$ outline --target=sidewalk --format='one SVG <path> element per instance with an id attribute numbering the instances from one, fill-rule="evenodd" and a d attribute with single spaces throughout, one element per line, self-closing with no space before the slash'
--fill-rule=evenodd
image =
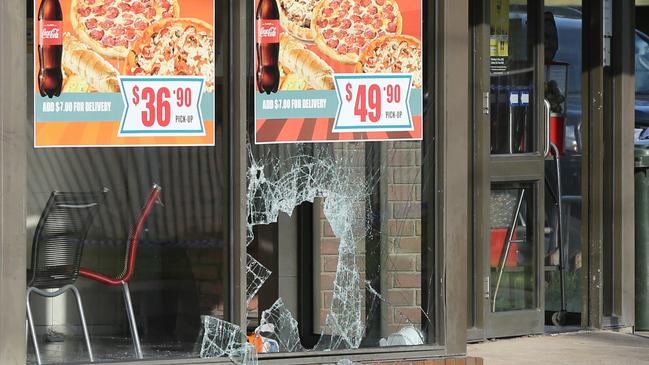
<path id="1" fill-rule="evenodd" d="M 485 365 L 541 364 L 545 365 L 568 364 L 576 364 L 592 365 L 607 364 L 624 365 L 649 364 L 649 333 L 639 334 L 628 334 L 606 331 L 581 331 L 571 333 L 503 339 L 468 345 L 468 356 L 483 357 Z"/>

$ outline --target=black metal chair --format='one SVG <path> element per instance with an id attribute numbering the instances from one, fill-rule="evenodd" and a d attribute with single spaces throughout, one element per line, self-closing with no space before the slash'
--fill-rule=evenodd
<path id="1" fill-rule="evenodd" d="M 31 268 L 27 270 L 27 288 L 26 297 L 28 330 L 31 334 L 38 364 L 42 364 L 30 303 L 30 294 L 34 293 L 49 298 L 58 296 L 69 290 L 75 295 L 90 361 L 94 361 L 80 295 L 74 284 L 79 274 L 82 252 L 87 233 L 100 206 L 104 201 L 107 189 L 101 192 L 52 192 L 39 221 L 33 238 Z M 47 289 L 58 289 L 51 292 Z"/>

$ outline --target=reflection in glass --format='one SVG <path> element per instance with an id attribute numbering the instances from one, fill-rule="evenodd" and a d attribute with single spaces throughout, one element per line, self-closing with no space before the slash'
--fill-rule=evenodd
<path id="1" fill-rule="evenodd" d="M 567 72 L 567 84 L 562 94 L 566 97 L 562 107 L 565 118 L 564 135 L 564 153 L 560 154 L 560 179 L 557 178 L 557 169 L 554 160 L 546 160 L 545 165 L 545 223 L 546 231 L 544 237 L 545 292 L 545 313 L 553 313 L 561 310 L 561 282 L 558 270 L 559 258 L 559 230 L 563 247 L 564 273 L 564 293 L 568 312 L 581 312 L 580 282 L 581 270 L 581 169 L 582 156 L 581 152 L 582 94 L 581 76 L 582 66 L 582 13 L 575 8 L 563 6 L 552 6 L 544 9 L 553 15 L 558 30 L 558 49 L 552 61 L 568 65 Z M 561 203 L 561 229 L 559 229 L 558 198 Z M 551 74 L 546 73 L 546 80 L 558 79 Z M 557 183 L 559 179 L 561 183 L 560 190 Z M 556 197 L 560 191 L 562 196 Z M 546 319 L 547 324 L 552 323 Z"/>
<path id="2" fill-rule="evenodd" d="M 532 222 L 533 192 L 530 187 L 513 187 L 505 185 L 494 185 L 491 192 L 490 207 L 491 226 L 490 233 L 490 264 L 491 304 L 490 308 L 492 312 L 532 309 L 534 305 L 534 255 L 532 231 L 534 226 L 528 226 L 528 222 Z"/>
<path id="3" fill-rule="evenodd" d="M 533 85 L 534 80 L 533 43 L 530 41 L 527 6 L 511 4 L 507 1 L 492 0 L 489 14 L 491 27 L 490 42 L 490 86 L 491 154 L 512 154 L 533 152 L 535 148 L 534 143 L 534 114 L 533 101 L 535 97 Z"/>
<path id="4" fill-rule="evenodd" d="M 223 97 L 225 44 L 229 32 L 223 28 L 227 16 L 216 16 L 215 30 L 217 46 L 215 74 L 216 145 L 209 147 L 172 147 L 27 149 L 27 195 L 25 200 L 26 256 L 27 267 L 31 266 L 32 239 L 38 220 L 52 191 L 73 192 L 92 192 L 106 187 L 110 190 L 93 221 L 81 256 L 81 267 L 117 278 L 123 273 L 128 238 L 153 183 L 161 186 L 160 204 L 155 204 L 141 232 L 133 275 L 128 282 L 136 326 L 139 333 L 144 359 L 186 358 L 199 356 L 202 337 L 201 314 L 223 319 L 226 311 L 228 263 L 226 259 L 229 175 L 227 162 Z M 81 277 L 75 283 L 83 299 L 83 305 L 95 361 L 124 360 L 137 360 L 121 286 L 109 286 Z M 87 361 L 88 357 L 73 295 L 63 295 L 47 301 L 34 297 L 31 304 L 43 362 L 52 363 Z M 27 145 L 33 145 L 33 114 L 26 125 Z M 27 363 L 36 363 L 31 339 L 27 345 Z M 216 9 L 225 9 L 225 2 L 218 0 L 214 5 Z M 33 15 L 32 2 L 28 0 L 27 17 Z M 26 55 L 27 65 L 32 65 L 33 54 Z M 28 92 L 28 105 L 32 97 Z"/>

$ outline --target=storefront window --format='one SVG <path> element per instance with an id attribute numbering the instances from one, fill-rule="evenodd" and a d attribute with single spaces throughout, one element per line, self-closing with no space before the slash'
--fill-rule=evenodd
<path id="1" fill-rule="evenodd" d="M 207 357 L 228 356 L 240 360 L 256 353 L 328 351 L 376 347 L 425 345 L 435 343 L 435 251 L 433 233 L 434 145 L 432 51 L 432 21 L 423 24 L 423 19 L 432 19 L 432 9 L 422 3 L 397 0 L 382 2 L 380 12 L 374 2 L 356 3 L 341 1 L 306 2 L 299 7 L 286 7 L 287 2 L 247 1 L 249 58 L 246 197 L 247 230 L 247 323 L 243 326 L 205 316 L 205 335 L 200 355 Z M 403 59 L 387 60 L 391 70 L 362 69 L 364 50 L 374 46 L 379 57 L 383 46 L 394 47 L 387 55 L 397 55 Z M 373 128 L 382 128 L 383 117 L 393 117 L 392 129 L 369 132 L 351 122 L 355 118 Z M 313 7 L 313 16 L 288 16 L 304 7 Z M 378 19 L 376 33 L 370 29 L 374 15 Z M 351 21 L 356 11 L 368 19 Z M 331 34 L 327 27 L 341 27 L 338 35 Z M 349 90 L 347 96 L 340 98 L 340 90 Z M 338 37 L 325 43 L 320 37 Z M 369 83 L 358 80 L 365 74 Z M 378 79 L 388 80 L 379 85 Z"/>
<path id="2" fill-rule="evenodd" d="M 362 7 L 371 7 L 375 3 L 322 2 L 313 11 L 313 17 L 283 16 L 314 4 L 309 2 L 299 7 L 286 7 L 286 2 L 246 1 L 249 48 L 246 213 L 247 213 L 247 321 L 245 327 L 204 316 L 205 335 L 200 355 L 205 357 L 229 356 L 237 360 L 275 352 L 320 352 L 371 347 L 408 346 L 434 344 L 435 310 L 432 299 L 436 280 L 432 225 L 425 224 L 433 214 L 432 187 L 434 183 L 433 122 L 422 127 L 426 119 L 432 120 L 432 75 L 421 65 L 433 64 L 430 54 L 424 56 L 422 19 L 432 19 L 419 1 L 385 1 L 378 31 L 369 38 L 393 42 L 395 49 L 410 56 L 413 70 L 402 72 L 396 64 L 387 84 L 375 87 L 358 82 L 358 75 L 364 73 L 339 54 L 346 52 L 350 58 L 371 46 L 349 32 L 363 31 L 364 24 L 372 24 L 371 9 L 364 13 Z M 390 111 L 395 121 L 390 131 L 368 132 L 348 123 L 352 118 L 333 118 L 336 113 L 367 119 L 368 125 L 380 128 L 384 110 L 399 104 L 412 116 L 407 127 L 395 120 L 403 116 L 397 109 Z M 348 102 L 355 98 L 355 108 L 346 114 L 343 99 L 337 99 L 335 90 L 349 90 Z M 327 44 L 316 39 L 333 36 L 326 28 L 332 26 L 341 27 L 338 44 L 333 40 Z M 352 22 L 354 10 L 367 16 L 369 23 Z M 390 103 L 381 103 L 383 91 L 393 96 Z M 353 96 L 373 88 L 364 101 Z M 344 49 L 342 37 L 349 37 Z M 390 33 L 403 33 L 402 39 Z"/>
<path id="3" fill-rule="evenodd" d="M 179 16 L 185 19 L 185 31 L 196 29 L 198 41 L 210 38 L 210 43 L 198 47 L 207 52 L 203 57 L 214 57 L 214 66 L 205 65 L 199 76 L 204 87 L 200 96 L 188 87 L 183 90 L 183 104 L 198 106 L 189 99 L 202 98 L 204 132 L 199 143 L 189 139 L 175 141 L 164 136 L 148 137 L 106 138 L 113 130 L 108 126 L 83 122 L 99 113 L 87 110 L 74 120 L 53 122 L 37 107 L 30 119 L 42 125 L 27 124 L 28 146 L 56 145 L 60 148 L 28 148 L 26 209 L 27 247 L 27 267 L 56 279 L 56 267 L 81 273 L 72 283 L 80 292 L 94 361 L 181 358 L 199 357 L 202 338 L 202 315 L 224 318 L 227 308 L 229 198 L 230 194 L 226 114 L 223 100 L 227 38 L 227 1 L 180 0 L 176 2 L 156 1 L 156 6 L 174 3 L 166 24 L 173 24 Z M 122 10 L 127 18 L 116 17 L 116 23 L 152 9 L 146 2 L 121 1 L 119 8 L 110 6 L 113 2 L 89 2 L 60 0 L 63 16 L 63 79 L 61 95 L 44 101 L 64 104 L 71 100 L 89 101 L 97 99 L 120 100 L 119 85 L 110 83 L 111 77 L 95 72 L 115 70 L 123 80 L 126 60 L 93 47 L 68 23 L 76 16 L 88 16 L 88 24 L 99 18 L 109 20 L 98 13 Z M 90 360 L 74 295 L 69 292 L 51 299 L 32 293 L 30 300 L 34 328 L 42 362 L 47 363 L 85 362 Z M 68 240 L 49 246 L 46 253 L 43 244 L 63 236 L 70 236 L 82 221 L 65 212 L 94 204 L 67 201 L 48 211 L 48 202 L 54 191 L 77 196 L 88 191 L 100 194 L 96 211 L 80 251 L 80 268 L 74 268 L 74 256 L 69 263 L 61 261 L 68 256 Z M 151 29 L 152 23 L 126 27 L 99 25 L 97 29 L 131 32 L 146 25 Z M 59 284 L 45 285 L 30 281 L 32 272 L 28 271 L 28 284 L 51 294 Z M 38 362 L 31 334 L 27 349 L 28 364 Z M 28 93 L 28 106 L 41 97 L 36 84 Z M 51 226 L 45 238 L 38 224 L 48 218 Z M 28 21 L 38 23 L 30 0 L 27 11 Z M 84 7 L 73 9 L 70 3 L 98 7 L 94 16 Z M 34 48 L 29 46 L 27 65 L 33 65 Z M 155 122 L 164 127 L 164 109 Z M 89 57 L 100 63 L 88 70 Z M 173 104 L 180 102 L 173 88 Z M 112 142 L 126 144 L 132 147 L 112 146 Z M 27 71 L 36 78 L 39 69 Z M 113 93 L 100 87 L 117 88 Z M 103 38 L 104 45 L 109 45 L 111 39 Z M 199 53 L 193 60 L 204 60 Z M 181 122 L 191 123 L 189 116 Z M 144 12 L 133 10 L 139 6 Z"/>
<path id="4" fill-rule="evenodd" d="M 225 1 L 216 1 L 214 31 L 215 83 L 205 77 L 203 101 L 192 104 L 194 91 L 171 89 L 179 107 L 195 106 L 209 113 L 209 100 L 214 102 L 213 122 L 206 118 L 201 135 L 190 135 L 179 144 L 163 135 L 169 119 L 164 108 L 164 85 L 151 85 L 157 104 L 155 118 L 137 103 L 146 98 L 135 77 L 118 76 L 120 90 L 111 93 L 129 107 L 123 111 L 119 135 L 104 145 L 87 140 L 103 141 L 108 129 L 85 128 L 84 116 L 72 122 L 46 119 L 50 100 L 36 92 L 30 96 L 37 106 L 28 138 L 38 148 L 28 150 L 28 248 L 28 267 L 37 267 L 31 237 L 40 237 L 42 218 L 48 216 L 54 190 L 74 194 L 93 192 L 96 201 L 53 205 L 64 210 L 95 209 L 80 251 L 79 277 L 73 283 L 82 296 L 84 316 L 79 321 L 74 296 L 32 296 L 34 335 L 43 362 L 72 362 L 92 359 L 85 331 L 87 327 L 94 360 L 114 360 L 228 357 L 236 363 L 250 363 L 259 354 L 435 344 L 437 271 L 433 229 L 435 171 L 433 74 L 432 33 L 432 9 L 424 3 L 395 0 L 361 5 L 381 23 L 374 32 L 366 20 L 348 26 L 349 48 L 321 44 L 318 52 L 310 36 L 307 18 L 299 29 L 285 24 L 283 1 L 249 1 L 248 44 L 258 44 L 255 34 L 269 38 L 262 58 L 251 49 L 247 57 L 250 83 L 247 95 L 248 127 L 246 180 L 233 182 L 245 187 L 247 224 L 246 244 L 246 259 L 227 267 L 232 255 L 228 232 L 232 229 L 228 206 L 231 197 L 228 133 L 224 51 L 229 34 L 218 14 L 227 14 Z M 122 59 L 85 45 L 82 35 L 75 44 L 63 37 L 63 98 L 104 96 L 95 88 L 109 85 L 82 79 L 83 64 L 65 68 L 71 52 L 92 52 L 126 73 L 141 73 L 147 64 L 133 49 Z M 294 115 L 303 122 L 299 128 L 281 128 L 276 119 L 255 114 L 267 104 L 255 94 L 292 96 L 286 100 L 272 100 L 276 108 L 299 114 L 310 109 L 336 113 L 334 89 L 353 90 L 355 102 L 348 101 L 349 112 L 374 129 L 387 117 L 389 126 L 364 132 L 357 126 L 336 126 L 350 131 L 332 130 L 332 116 Z M 246 324 L 229 317 L 228 274 L 246 264 Z M 122 141 L 123 133 L 142 133 L 127 124 L 133 107 L 157 129 L 153 134 Z M 163 12 L 169 18 L 206 17 L 192 0 L 182 0 Z M 87 8 L 74 9 L 63 0 L 63 14 L 86 21 Z M 350 1 L 331 1 L 335 11 L 357 10 Z M 391 65 L 382 70 L 372 56 L 373 46 Z M 188 112 L 170 119 L 172 123 L 195 123 Z M 29 363 L 40 361 L 30 345 L 27 356 Z M 201 29 L 205 25 L 197 20 L 182 29 Z M 168 32 L 151 28 L 152 40 Z M 328 9 L 318 8 L 321 20 L 331 15 Z M 164 19 L 150 23 L 149 28 L 170 23 Z M 356 57 L 353 62 L 342 57 L 346 51 Z M 77 219 L 73 221 L 76 231 L 85 231 Z M 130 46 L 145 53 L 141 42 Z M 320 21 L 318 32 L 325 34 L 325 23 Z M 48 123 L 67 123 L 69 130 Z M 149 70 L 157 76 L 161 69 L 154 66 Z M 214 133 L 214 143 L 205 142 Z"/>
<path id="5" fill-rule="evenodd" d="M 271 147 L 257 146 L 249 161 L 248 204 L 250 215 L 250 237 L 249 254 L 277 270 L 269 281 L 271 290 L 260 289 L 250 308 L 249 318 L 255 325 L 247 328 L 260 334 L 263 340 L 277 340 L 280 351 L 353 349 L 363 347 L 428 344 L 427 331 L 433 327 L 432 305 L 426 304 L 432 277 L 430 263 L 433 250 L 425 241 L 421 218 L 426 211 L 422 206 L 422 182 L 430 182 L 431 176 L 422 170 L 422 142 L 357 143 L 327 144 Z M 309 283 L 300 283 L 305 277 L 309 279 Z"/>
<path id="6" fill-rule="evenodd" d="M 510 186 L 500 183 L 492 185 L 490 201 L 490 286 L 492 300 L 490 310 L 495 312 L 530 309 L 535 305 L 534 282 L 534 253 L 532 248 L 533 236 L 528 223 L 533 221 L 533 190 L 527 186 Z"/>

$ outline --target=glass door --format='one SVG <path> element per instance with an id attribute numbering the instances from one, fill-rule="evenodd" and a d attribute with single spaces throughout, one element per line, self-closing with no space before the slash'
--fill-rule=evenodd
<path id="1" fill-rule="evenodd" d="M 544 179 L 544 161 L 548 148 L 546 141 L 546 105 L 543 98 L 543 44 L 542 37 L 543 1 L 479 0 L 481 12 L 477 17 L 482 25 L 476 27 L 474 71 L 477 106 L 474 113 L 475 129 L 476 184 L 475 203 L 476 209 L 475 254 L 476 309 L 477 325 L 483 329 L 482 335 L 488 338 L 543 332 L 542 255 L 544 236 L 543 198 L 545 186 Z"/>

